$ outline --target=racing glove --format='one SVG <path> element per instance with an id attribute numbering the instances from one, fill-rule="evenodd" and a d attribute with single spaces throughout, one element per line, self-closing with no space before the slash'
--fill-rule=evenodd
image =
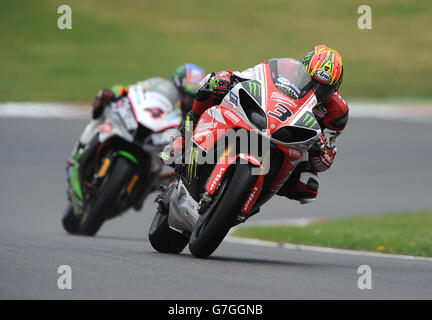
<path id="1" fill-rule="evenodd" d="M 103 111 L 105 106 L 113 101 L 115 97 L 115 95 L 113 91 L 105 89 L 99 91 L 97 95 L 95 97 L 92 104 L 93 109 L 92 112 L 92 119 L 96 119 L 100 117 Z"/>
<path id="2" fill-rule="evenodd" d="M 323 135 L 320 134 L 319 141 L 312 146 L 309 150 L 309 161 L 312 169 L 316 172 L 321 172 L 326 170 L 330 168 L 334 160 L 337 150 L 333 143 L 329 143 Z"/>
<path id="3" fill-rule="evenodd" d="M 103 111 L 105 106 L 109 105 L 112 102 L 117 98 L 120 97 L 125 96 L 128 94 L 129 90 L 128 88 L 122 87 L 117 87 L 116 90 L 118 93 L 117 97 L 116 95 L 112 90 L 104 89 L 100 90 L 96 96 L 95 97 L 92 104 L 93 109 L 92 112 L 92 119 L 96 119 L 100 117 Z"/>
<path id="4" fill-rule="evenodd" d="M 208 83 L 208 88 L 216 95 L 225 95 L 231 88 L 232 81 L 231 80 L 232 75 L 233 71 L 224 71 L 220 72 L 212 73 Z"/>
<path id="5" fill-rule="evenodd" d="M 206 110 L 213 105 L 220 103 L 227 92 L 231 89 L 232 85 L 232 80 L 233 71 L 223 71 L 210 74 L 204 79 L 202 81 L 202 85 L 196 95 L 193 105 L 192 110 L 195 114 L 200 115 Z"/>

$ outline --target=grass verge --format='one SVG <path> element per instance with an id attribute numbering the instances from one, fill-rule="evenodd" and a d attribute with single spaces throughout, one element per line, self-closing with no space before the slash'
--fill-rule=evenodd
<path id="1" fill-rule="evenodd" d="M 129 84 L 154 75 L 170 77 L 179 63 L 192 62 L 203 66 L 208 72 L 229 69 L 243 70 L 269 58 L 286 56 L 299 58 L 316 44 L 324 43 L 339 50 L 344 60 L 344 80 L 341 90 L 348 102 L 354 98 L 361 99 L 418 98 L 431 99 L 430 76 L 432 72 L 430 18 L 432 2 L 428 0 L 390 0 L 370 1 L 372 12 L 372 30 L 360 30 L 357 25 L 359 6 L 365 4 L 363 0 L 330 0 L 326 1 L 310 0 L 255 0 L 183 1 L 169 0 L 151 1 L 131 0 L 124 3 L 113 0 L 73 1 L 51 0 L 0 1 L 0 58 L 1 64 L 0 101 L 65 101 L 88 103 L 99 89 L 118 83 Z M 61 30 L 57 27 L 58 7 L 68 3 L 72 10 L 72 30 Z"/>
<path id="2" fill-rule="evenodd" d="M 270 241 L 345 249 L 398 254 L 432 257 L 432 210 L 412 213 L 405 213 L 380 216 L 374 216 L 347 218 L 315 223 L 304 227 L 290 226 L 255 226 L 238 228 L 232 235 L 238 237 L 252 238 Z"/>

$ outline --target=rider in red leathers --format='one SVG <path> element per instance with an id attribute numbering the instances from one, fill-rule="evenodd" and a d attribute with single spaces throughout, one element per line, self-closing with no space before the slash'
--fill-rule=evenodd
<path id="1" fill-rule="evenodd" d="M 300 60 L 306 67 L 312 77 L 313 89 L 318 102 L 313 111 L 323 133 L 320 137 L 320 141 L 311 148 L 307 159 L 299 164 L 289 178 L 278 192 L 278 194 L 298 201 L 303 204 L 313 201 L 317 197 L 319 184 L 317 172 L 322 172 L 330 168 L 334 160 L 337 150 L 335 144 L 335 139 L 344 129 L 348 120 L 348 106 L 338 90 L 342 82 L 343 74 L 342 58 L 339 52 L 324 45 L 317 45 Z M 174 158 L 178 154 L 182 154 L 184 149 L 184 141 L 185 131 L 191 130 L 196 124 L 201 114 L 210 107 L 220 103 L 227 91 L 231 89 L 238 81 L 254 78 L 254 67 L 243 72 L 225 71 L 209 74 L 201 83 L 201 87 L 197 94 L 191 111 L 186 117 L 185 124 L 182 130 L 182 135 L 174 140 L 169 156 Z"/>
<path id="2" fill-rule="evenodd" d="M 322 172 L 330 168 L 334 160 L 337 150 L 335 143 L 335 139 L 344 129 L 347 123 L 349 110 L 346 102 L 341 96 L 339 90 L 343 77 L 343 71 L 342 58 L 338 51 L 331 49 L 324 45 L 319 45 L 305 54 L 301 61 L 307 68 L 312 78 L 314 92 L 317 98 L 318 102 L 313 111 L 321 127 L 323 134 L 321 137 L 320 142 L 309 150 L 309 157 L 308 161 L 300 163 L 283 187 L 279 190 L 278 194 L 305 203 L 313 201 L 317 197 L 319 184 L 318 179 L 317 172 Z"/>

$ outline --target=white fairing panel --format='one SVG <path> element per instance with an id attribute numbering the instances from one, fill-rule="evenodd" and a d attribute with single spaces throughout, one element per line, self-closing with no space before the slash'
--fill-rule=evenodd
<path id="1" fill-rule="evenodd" d="M 169 128 L 178 127 L 181 123 L 181 117 L 169 100 L 160 93 L 148 91 L 144 92 L 140 86 L 131 86 L 128 97 L 131 102 L 134 113 L 136 118 L 139 123 L 155 132 L 163 131 Z"/>

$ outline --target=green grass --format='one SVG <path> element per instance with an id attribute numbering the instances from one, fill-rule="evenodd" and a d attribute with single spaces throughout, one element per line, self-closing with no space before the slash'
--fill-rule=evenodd
<path id="1" fill-rule="evenodd" d="M 381 98 L 431 98 L 430 86 L 432 39 L 430 24 L 431 1 L 382 0 L 371 2 L 373 30 L 361 30 L 357 29 L 357 9 L 364 1 L 331 0 L 327 1 L 297 0 L 176 1 L 172 0 L 147 1 L 131 0 L 124 2 L 112 0 L 71 1 L 55 0 L 16 0 L 0 2 L 0 64 L 1 68 L 0 87 L 0 101 L 23 100 L 88 102 L 99 88 L 118 83 L 130 83 L 153 75 L 170 76 L 178 64 L 189 62 L 200 64 L 208 71 L 227 69 L 241 70 L 272 57 L 289 56 L 299 58 L 316 44 L 324 43 L 339 50 L 344 58 L 345 74 L 342 90 L 347 99 Z M 57 29 L 57 6 L 66 3 L 72 7 L 72 30 Z"/>
<path id="2" fill-rule="evenodd" d="M 311 224 L 305 227 L 287 226 L 267 226 L 241 227 L 234 232 L 234 236 L 251 238 L 279 242 L 356 250 L 432 257 L 432 210 L 413 213 L 367 217 L 346 218 Z"/>

